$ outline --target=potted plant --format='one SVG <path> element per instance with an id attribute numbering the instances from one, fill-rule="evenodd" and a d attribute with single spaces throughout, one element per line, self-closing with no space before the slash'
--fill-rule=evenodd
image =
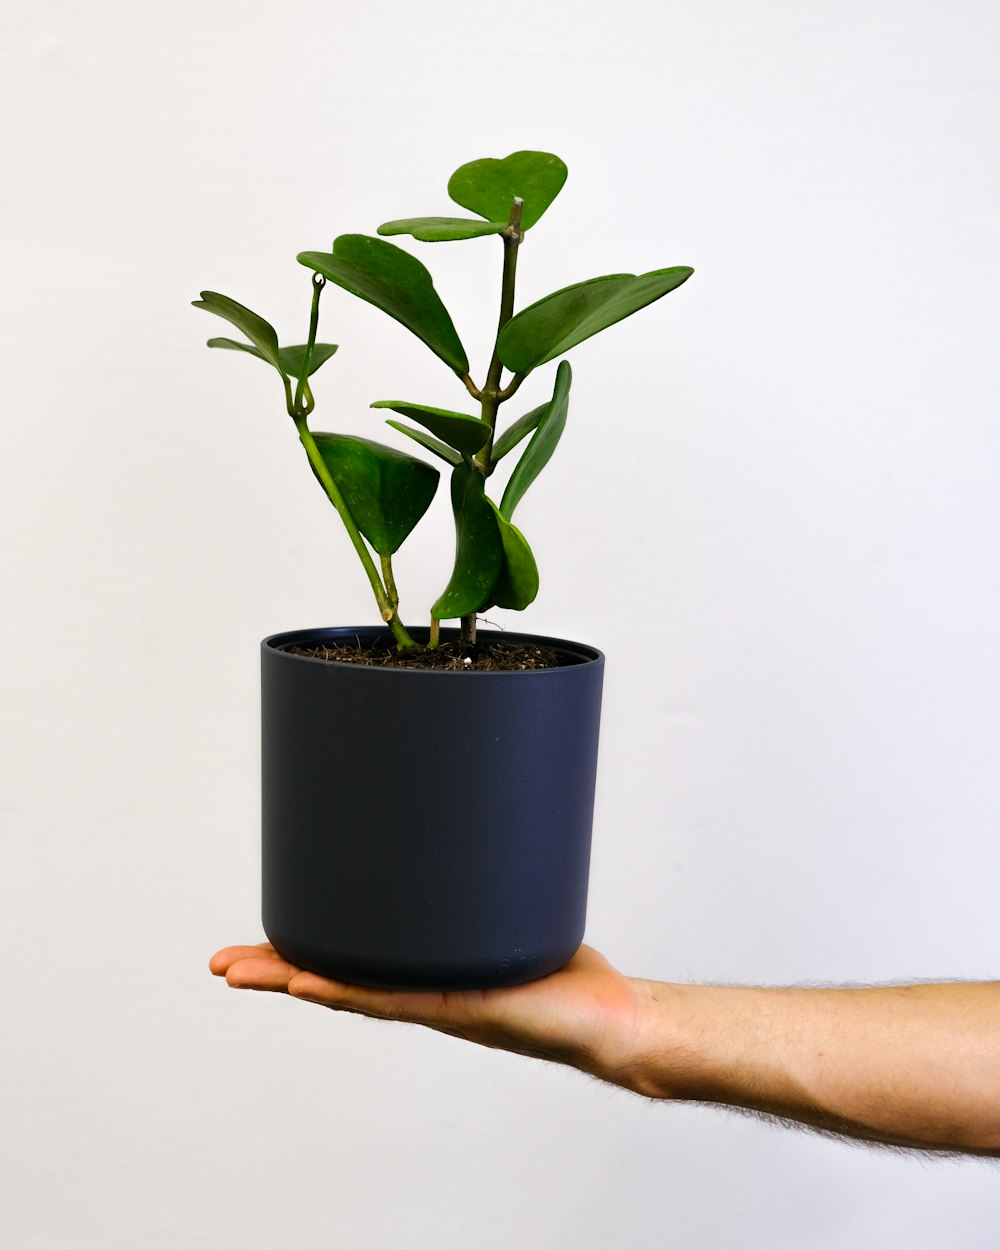
<path id="1" fill-rule="evenodd" d="M 693 272 L 687 267 L 597 277 L 570 285 L 515 312 L 518 248 L 562 188 L 568 171 L 554 154 L 525 151 L 461 165 L 447 184 L 450 199 L 476 216 L 406 218 L 383 223 L 376 236 L 341 234 L 330 252 L 304 251 L 297 258 L 313 275 L 307 343 L 282 347 L 271 324 L 227 296 L 206 290 L 195 306 L 223 317 L 245 338 L 212 338 L 208 345 L 255 355 L 279 374 L 286 405 L 314 474 L 343 522 L 373 591 L 381 624 L 369 627 L 304 629 L 262 641 L 263 915 L 265 931 L 279 953 L 297 965 L 331 977 L 385 986 L 466 988 L 518 983 L 554 971 L 571 956 L 583 938 L 604 656 L 585 644 L 477 629 L 477 617 L 491 606 L 522 610 L 536 598 L 539 579 L 532 549 L 512 519 L 518 503 L 549 460 L 565 427 L 572 376 L 565 352 L 680 286 Z M 394 413 L 387 423 L 447 466 L 456 537 L 453 572 L 430 607 L 427 627 L 412 628 L 400 605 L 391 561 L 432 501 L 441 473 L 423 458 L 352 434 L 311 431 L 312 376 L 338 349 L 317 339 L 321 294 L 330 282 L 371 303 L 412 331 L 443 362 L 478 408 L 475 413 L 382 398 L 371 405 Z M 401 235 L 426 243 L 499 236 L 504 256 L 497 337 L 485 374 L 473 374 L 459 335 L 422 262 L 384 237 Z M 533 370 L 556 363 L 551 398 L 503 426 L 497 416 Z M 514 462 L 498 499 L 487 492 L 496 471 Z"/>

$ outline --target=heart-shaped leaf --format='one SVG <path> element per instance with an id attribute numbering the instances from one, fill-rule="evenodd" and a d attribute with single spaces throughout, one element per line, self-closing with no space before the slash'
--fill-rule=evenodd
<path id="1" fill-rule="evenodd" d="M 410 235 L 421 242 L 452 241 L 485 236 L 502 232 L 507 226 L 507 219 L 500 221 L 481 221 L 477 219 L 432 217 L 394 220 L 379 226 L 376 232 L 381 236 Z"/>
<path id="2" fill-rule="evenodd" d="M 446 589 L 431 608 L 431 615 L 436 619 L 452 619 L 465 616 L 478 610 L 486 601 L 500 573 L 504 558 L 504 549 L 492 504 L 485 496 L 485 478 L 463 461 L 452 470 L 451 497 L 456 526 L 456 554 L 454 568 Z"/>
<path id="3" fill-rule="evenodd" d="M 261 317 L 229 297 L 210 291 L 202 291 L 200 300 L 192 302 L 195 307 L 214 313 L 237 327 L 256 348 L 259 356 L 281 372 L 277 334 L 273 327 Z"/>
<path id="4" fill-rule="evenodd" d="M 535 429 L 550 405 L 546 402 L 517 419 L 497 438 L 492 449 L 492 460 L 494 464 L 507 454 L 525 437 Z"/>
<path id="5" fill-rule="evenodd" d="M 411 404 L 401 401 L 377 401 L 371 404 L 371 408 L 388 408 L 417 422 L 445 443 L 463 455 L 474 456 L 490 439 L 492 432 L 489 424 L 475 417 L 451 411 Z"/>
<path id="6" fill-rule="evenodd" d="M 450 466 L 454 466 L 462 462 L 462 456 L 444 443 L 434 437 L 425 430 L 413 428 L 393 420 L 387 420 L 386 424 L 404 434 L 447 462 Z"/>
<path id="7" fill-rule="evenodd" d="M 654 302 L 683 283 L 694 272 L 690 267 L 680 266 L 640 275 L 609 275 L 582 282 L 553 293 L 518 313 L 508 322 L 499 336 L 498 349 L 503 365 L 517 373 L 526 373 L 564 353 L 577 344 Z"/>
<path id="8" fill-rule="evenodd" d="M 567 167 L 559 157 L 548 153 L 520 150 L 503 159 L 485 158 L 465 164 L 454 173 L 448 183 L 448 194 L 453 201 L 492 222 L 509 220 L 513 198 L 520 197 L 523 201 L 521 229 L 525 231 L 537 222 L 558 194 L 567 179 Z"/>
<path id="9" fill-rule="evenodd" d="M 379 443 L 347 435 L 316 433 L 314 439 L 326 466 L 341 492 L 348 509 L 361 532 L 379 555 L 390 555 L 396 551 L 426 511 L 436 490 L 439 478 L 438 471 L 421 460 Z"/>
<path id="10" fill-rule="evenodd" d="M 489 501 L 498 525 L 504 552 L 503 565 L 489 597 L 499 607 L 522 611 L 536 598 L 539 587 L 539 575 L 532 551 L 520 531 L 506 520 L 493 503 Z"/>
<path id="11" fill-rule="evenodd" d="M 335 240 L 332 253 L 305 252 L 298 255 L 299 262 L 355 295 L 373 304 L 404 325 L 462 377 L 468 373 L 468 359 L 451 319 L 435 289 L 430 273 L 419 261 L 401 248 L 377 238 L 361 235 L 342 235 Z"/>
<path id="12" fill-rule="evenodd" d="M 500 506 L 501 515 L 509 522 L 518 502 L 550 459 L 563 431 L 568 413 L 568 400 L 572 379 L 571 369 L 567 361 L 562 361 L 557 370 L 553 395 L 528 445 L 513 472 L 504 492 Z"/>

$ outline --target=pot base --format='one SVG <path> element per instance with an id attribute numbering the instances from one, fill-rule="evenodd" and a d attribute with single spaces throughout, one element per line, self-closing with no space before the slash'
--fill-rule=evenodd
<path id="1" fill-rule="evenodd" d="M 406 964 L 398 957 L 387 963 L 369 960 L 352 953 L 340 956 L 329 949 L 309 948 L 265 930 L 269 940 L 281 956 L 296 967 L 333 980 L 382 989 L 421 991 L 458 991 L 510 987 L 526 983 L 554 973 L 564 966 L 579 949 L 580 942 L 570 948 L 538 953 L 514 949 L 509 956 L 498 961 L 492 956 L 477 961 L 457 955 L 449 964 L 438 958 L 432 966 L 422 969 L 413 964 Z"/>

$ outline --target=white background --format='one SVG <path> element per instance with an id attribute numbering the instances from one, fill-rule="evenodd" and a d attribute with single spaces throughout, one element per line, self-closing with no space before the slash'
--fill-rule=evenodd
<path id="1" fill-rule="evenodd" d="M 563 445 L 517 514 L 542 566 L 542 595 L 517 624 L 598 644 L 609 654 L 589 938 L 625 971 L 662 978 L 780 983 L 1000 974 L 1000 544 L 997 291 L 1000 280 L 1000 18 L 993 0 L 473 4 L 126 3 L 7 0 L 2 47 L 2 474 L 3 838 L 0 925 L 6 959 L 0 1078 L 0 1240 L 18 1250 L 296 1250 L 308 1247 L 540 1250 L 997 1246 L 1000 1189 L 994 1164 L 918 1159 L 849 1146 L 704 1108 L 649 1104 L 560 1069 L 271 997 L 229 993 L 204 967 L 217 946 L 258 939 L 257 641 L 282 627 L 372 621 L 368 586 L 303 460 L 274 378 L 257 362 L 203 347 L 224 326 L 188 305 L 207 286 L 249 303 L 301 342 L 309 282 L 294 255 L 399 215 L 447 213 L 446 178 L 460 163 L 529 146 L 559 152 L 571 167 L 568 186 L 522 250 L 520 303 L 596 274 L 692 263 L 696 277 L 661 303 L 573 351 L 574 401 Z M 330 288 L 322 336 L 344 345 L 317 380 L 317 428 L 383 429 L 368 402 L 398 396 L 461 409 L 464 391 L 419 342 L 380 313 Z M 496 313 L 498 243 L 409 246 L 430 266 L 481 374 Z M 418 621 L 448 575 L 450 518 L 444 493 L 399 560 L 404 604 Z M 540 403 L 552 372 L 541 370 L 511 409 Z"/>

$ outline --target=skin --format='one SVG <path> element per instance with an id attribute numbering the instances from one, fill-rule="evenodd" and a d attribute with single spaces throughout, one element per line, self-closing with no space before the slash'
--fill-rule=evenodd
<path id="1" fill-rule="evenodd" d="M 1000 1157 L 1000 983 L 943 983 L 855 989 L 763 988 L 672 984 L 623 976 L 597 951 L 584 946 L 562 970 L 539 981 L 507 989 L 455 992 L 384 991 L 330 980 L 292 966 L 266 944 L 223 948 L 210 960 L 210 970 L 234 988 L 282 993 L 329 1009 L 418 1024 L 481 1045 L 561 1063 L 650 1098 L 715 1103 L 762 1114 L 863 1141 L 935 1152 L 953 1152 Z"/>

